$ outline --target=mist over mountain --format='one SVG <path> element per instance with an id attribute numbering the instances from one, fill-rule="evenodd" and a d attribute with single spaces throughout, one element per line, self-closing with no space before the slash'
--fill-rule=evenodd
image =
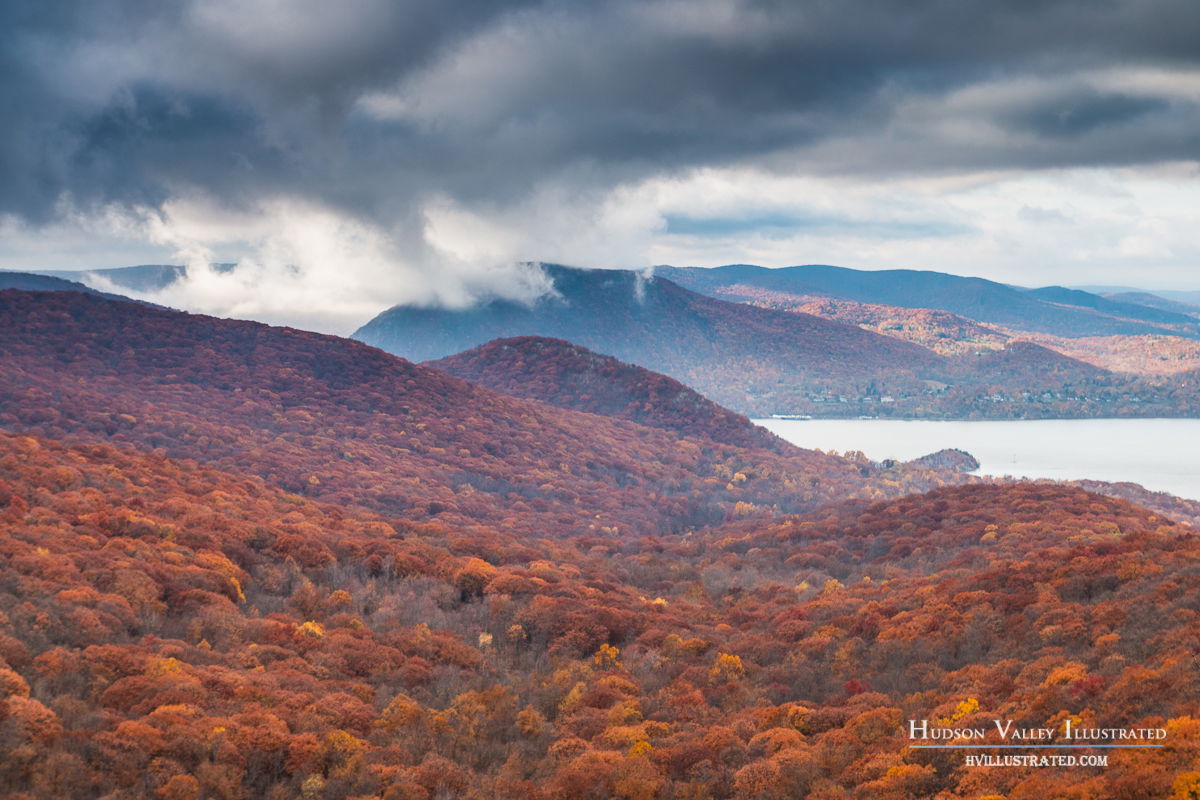
<path id="1" fill-rule="evenodd" d="M 0 271 L 0 290 L 13 289 L 28 291 L 66 291 L 105 296 L 116 299 L 125 299 L 118 296 L 101 292 L 88 286 L 83 283 L 62 277 L 56 277 L 39 273 L 32 273 Z"/>
<path id="2" fill-rule="evenodd" d="M 818 297 L 877 305 L 952 313 L 968 319 L 1024 331 L 1074 337 L 1122 335 L 1200 335 L 1200 293 L 1164 291 L 1150 292 L 1124 287 L 1019 287 L 976 278 L 924 270 L 863 270 L 819 265 L 779 268 L 731 265 L 712 268 L 660 266 L 646 272 L 667 278 L 684 287 L 718 299 L 753 298 L 753 289 L 802 297 Z M 82 270 L 35 270 L 30 273 L 86 283 L 90 281 L 134 293 L 153 295 L 179 283 L 187 273 L 186 266 L 164 264 Z M 211 264 L 217 275 L 237 273 L 236 263 Z M 555 283 L 565 280 L 561 267 L 544 265 Z"/>
<path id="3" fill-rule="evenodd" d="M 130 298 L 91 287 L 82 282 L 69 279 L 73 277 L 82 277 L 81 273 L 65 272 L 59 277 L 46 273 L 0 271 L 0 291 L 10 289 L 26 291 L 53 292 L 77 292 L 111 299 L 138 303 L 154 307 L 161 307 L 156 304 Z"/>
<path id="4" fill-rule="evenodd" d="M 396 306 L 361 327 L 355 337 L 414 360 L 429 360 L 476 347 L 496 338 L 531 336 L 559 338 L 673 377 L 712 400 L 746 414 L 799 413 L 826 416 L 885 416 L 1031 418 L 1062 416 L 1132 416 L 1188 414 L 1195 403 L 1182 387 L 1163 378 L 1200 369 L 1199 321 L 1164 299 L 1159 307 L 1057 287 L 1029 290 L 938 273 L 916 273 L 944 288 L 919 297 L 887 288 L 898 276 L 836 268 L 813 268 L 818 275 L 835 275 L 841 292 L 925 304 L 915 308 L 834 297 L 828 289 L 796 285 L 796 276 L 809 269 L 717 268 L 714 278 L 697 269 L 675 270 L 688 281 L 705 282 L 712 297 L 688 290 L 661 276 L 623 270 L 586 270 L 550 265 L 533 268 L 552 290 L 529 302 L 496 298 L 468 307 Z M 100 286 L 123 286 L 138 297 L 168 296 L 183 272 L 182 266 L 147 265 L 80 274 Z M 985 316 L 1002 300 L 1009 320 L 1018 308 L 1016 327 L 979 321 L 934 305 L 954 306 L 975 290 L 983 291 L 972 307 Z M 1077 331 L 1080 319 L 1092 329 L 1150 332 L 1089 335 L 1040 333 L 1038 328 Z M 747 278 L 812 294 L 801 294 L 737 282 Z M 214 265 L 219 273 L 236 274 L 236 264 Z"/>
<path id="5" fill-rule="evenodd" d="M 122 289 L 138 292 L 151 293 L 165 289 L 185 277 L 187 268 L 181 265 L 165 265 L 142 265 L 123 267 L 93 269 L 84 271 L 48 270 L 40 273 L 70 280 L 92 280 L 99 279 Z M 222 265 L 232 270 L 234 265 Z"/>

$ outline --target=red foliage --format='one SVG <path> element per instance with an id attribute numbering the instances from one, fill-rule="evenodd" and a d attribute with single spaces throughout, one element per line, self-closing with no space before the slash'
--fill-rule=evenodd
<path id="1" fill-rule="evenodd" d="M 1200 725 L 1196 720 L 1200 537 L 1156 512 L 1073 488 L 1046 484 L 975 484 L 902 494 L 937 473 L 888 471 L 808 453 L 789 458 L 509 399 L 336 339 L 146 310 L 114 312 L 103 302 L 7 296 L 0 307 L 40 332 L 4 327 L 4 423 L 24 432 L 0 432 L 0 787 L 11 797 L 289 798 L 697 797 L 1165 796 L 1194 780 Z M 909 749 L 902 719 L 976 719 L 1056 726 L 1068 715 L 1091 724 L 1166 726 L 1171 746 L 1114 761 L 1108 770 L 968 770 L 960 755 Z M 456 492 L 467 457 L 451 446 L 487 447 L 482 433 L 515 437 L 517 451 L 484 461 L 511 483 Z M 802 513 L 783 516 L 767 508 L 730 521 L 722 497 L 768 497 L 772 491 Z M 709 504 L 719 524 L 670 527 L 669 515 Z M 579 525 L 597 514 L 620 514 L 628 536 Z M 741 479 L 718 470 L 751 463 Z M 432 501 L 457 509 L 428 518 Z M 116 331 L 115 318 L 145 326 Z M 61 324 L 78 342 L 51 334 Z"/>
<path id="2" fill-rule="evenodd" d="M 563 408 L 631 420 L 643 425 L 674 431 L 683 435 L 741 447 L 767 449 L 783 455 L 794 455 L 797 449 L 740 415 L 724 409 L 683 384 L 667 376 L 599 354 L 560 339 L 537 337 L 498 339 L 471 350 L 431 362 L 427 365 L 511 396 L 529 399 Z"/>
<path id="3" fill-rule="evenodd" d="M 6 368 L 0 372 L 0 425 L 52 438 L 73 437 L 127 444 L 260 477 L 295 494 L 348 505 L 362 505 L 411 519 L 464 527 L 484 523 L 527 532 L 544 531 L 550 519 L 555 533 L 661 532 L 716 521 L 732 513 L 740 500 L 795 511 L 832 498 L 883 492 L 894 494 L 960 479 L 917 467 L 862 475 L 864 466 L 798 448 L 780 448 L 786 455 L 719 444 L 708 438 L 680 439 L 673 433 L 514 399 L 349 340 L 257 324 L 169 312 L 79 294 L 0 292 L 0 346 Z M 276 549 L 308 567 L 331 558 L 295 527 L 281 531 Z M 136 514 L 123 513 L 110 524 L 144 535 Z M 56 490 L 72 484 L 70 472 L 47 472 L 45 484 Z M 191 528 L 176 535 L 204 536 Z"/>

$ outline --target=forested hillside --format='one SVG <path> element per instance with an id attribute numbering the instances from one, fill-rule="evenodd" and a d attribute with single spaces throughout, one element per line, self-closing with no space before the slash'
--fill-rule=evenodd
<path id="1" fill-rule="evenodd" d="M 728 411 L 670 377 L 590 351 L 564 340 L 539 337 L 520 337 L 496 340 L 474 349 L 427 363 L 427 365 L 512 396 L 535 400 L 551 405 L 630 420 L 649 426 L 739 446 L 768 449 L 783 454 L 793 454 L 792 446 L 742 416 Z"/>
<path id="2" fill-rule="evenodd" d="M 0 341 L 6 368 L 0 375 L 0 425 L 53 438 L 76 437 L 123 443 L 262 477 L 288 490 L 314 498 L 460 524 L 495 523 L 524 530 L 544 530 L 547 515 L 554 516 L 556 532 L 608 529 L 651 533 L 724 519 L 740 502 L 796 510 L 852 494 L 891 495 L 938 484 L 941 474 L 909 466 L 886 470 L 795 448 L 780 453 L 719 443 L 703 435 L 680 441 L 675 433 L 515 399 L 349 340 L 251 323 L 163 311 L 71 293 L 0 293 Z"/>
<path id="3" fill-rule="evenodd" d="M 420 523 L 308 500 L 253 478 L 102 444 L 73 446 L 6 433 L 0 439 L 0 778 L 9 797 L 318 798 L 629 798 L 886 798 L 1007 796 L 1163 797 L 1191 779 L 1200 742 L 1194 657 L 1197 538 L 1136 507 L 1066 488 L 1025 485 L 948 489 L 878 505 L 847 505 L 807 517 L 749 521 L 691 536 L 549 539 Z M 912 717 L 986 723 L 993 716 L 1049 726 L 1068 717 L 1083 723 L 1164 726 L 1169 748 L 1115 757 L 1108 770 L 965 769 L 962 753 L 907 748 L 902 721 Z"/>
<path id="4" fill-rule="evenodd" d="M 70 292 L 0 292 L 0 717 L 0 787 L 16 800 L 55 798 L 490 800 L 793 798 L 1165 797 L 1196 784 L 1200 690 L 1194 659 L 1200 537 L 1170 517 L 1194 509 L 1146 494 L 1158 512 L 1062 485 L 988 483 L 929 465 L 884 466 L 792 448 L 742 447 L 717 440 L 746 429 L 711 406 L 681 431 L 513 398 L 337 337 L 170 312 Z M 996 715 L 1026 725 L 1086 724 L 1163 726 L 1171 744 L 1160 751 L 1115 755 L 1108 770 L 967 769 L 961 753 L 909 748 L 904 719 L 986 720 Z M 571 374 L 607 376 L 619 392 L 672 387 L 643 395 L 647 422 L 672 422 L 681 396 L 668 380 L 555 341 L 517 344 L 560 357 L 529 374 L 573 403 L 582 400 Z"/>

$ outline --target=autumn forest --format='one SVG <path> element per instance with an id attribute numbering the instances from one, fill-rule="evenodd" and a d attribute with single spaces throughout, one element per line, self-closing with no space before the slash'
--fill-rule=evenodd
<path id="1" fill-rule="evenodd" d="M 1195 510 L 1148 496 L 1135 506 L 1118 487 L 989 482 L 929 463 L 888 464 L 795 448 L 663 376 L 553 340 L 514 340 L 440 365 L 479 384 L 339 338 L 173 312 L 72 292 L 3 292 L 0 300 L 0 785 L 10 798 L 473 800 L 891 798 L 1189 798 L 1200 788 L 1200 538 L 1186 522 Z M 961 751 L 912 749 L 902 723 L 913 718 L 955 722 L 1004 718 L 1026 725 L 1144 725 L 1168 731 L 1163 749 L 1113 752 L 1107 769 L 968 768 Z"/>
<path id="2" fill-rule="evenodd" d="M 0 0 L 0 800 L 1200 800 L 1200 458 L 1200 2 L 1196 0 L 456 0 Z"/>

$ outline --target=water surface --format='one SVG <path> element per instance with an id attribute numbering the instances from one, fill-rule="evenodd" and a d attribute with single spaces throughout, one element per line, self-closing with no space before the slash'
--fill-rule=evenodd
<path id="1" fill-rule="evenodd" d="M 860 450 L 873 460 L 889 458 L 907 460 L 945 448 L 959 448 L 972 454 L 982 465 L 977 475 L 1116 481 L 1131 481 L 1152 489 L 1200 500 L 1200 419 L 1117 419 L 992 421 L 808 420 L 759 419 L 754 421 L 798 446 L 839 451 Z"/>

